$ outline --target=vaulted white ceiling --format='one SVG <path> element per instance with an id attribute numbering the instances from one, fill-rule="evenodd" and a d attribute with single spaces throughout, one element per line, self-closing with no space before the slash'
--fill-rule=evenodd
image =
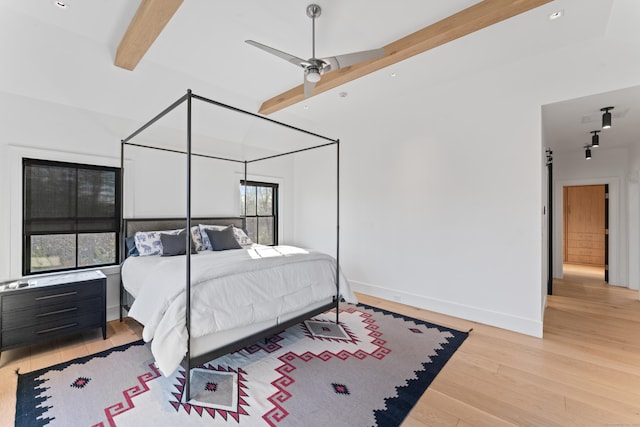
<path id="1" fill-rule="evenodd" d="M 183 94 L 189 88 L 202 95 L 255 112 L 263 101 L 302 82 L 302 70 L 246 44 L 243 40 L 252 39 L 304 58 L 311 57 L 311 22 L 305 13 L 307 3 L 294 0 L 250 0 L 230 2 L 203 0 L 186 0 L 133 72 L 114 66 L 115 51 L 140 2 L 129 0 L 68 0 L 66 10 L 59 9 L 49 0 L 0 0 L 0 34 L 3 56 L 0 72 L 0 91 L 81 109 L 114 127 L 127 123 L 142 123 Z M 636 24 L 640 14 L 640 3 L 633 0 L 557 0 L 550 3 L 324 93 L 274 114 L 274 118 L 336 137 L 345 130 L 345 112 L 354 126 L 361 126 L 375 119 L 414 116 L 424 102 L 438 102 L 429 96 L 444 84 L 450 86 L 469 73 L 489 72 L 496 66 L 532 58 L 551 50 L 578 48 L 590 41 L 603 38 L 634 47 L 638 52 L 640 32 Z M 318 2 L 324 10 L 317 22 L 317 56 L 321 57 L 379 47 L 475 4 L 476 0 L 404 0 L 400 2 L 354 0 L 349 1 L 326 0 Z M 556 150 L 581 148 L 587 126 L 583 120 L 605 104 L 620 106 L 613 115 L 624 113 L 622 119 L 637 123 L 640 100 L 636 89 L 632 94 L 624 90 L 590 100 L 589 105 L 578 102 L 562 107 L 550 107 L 546 114 L 545 141 Z M 638 141 L 626 133 L 618 138 L 618 143 Z M 564 17 L 551 21 L 548 16 L 558 10 L 564 11 Z M 422 123 L 416 122 L 416 133 Z M 550 104 L 566 100 L 554 99 Z"/>

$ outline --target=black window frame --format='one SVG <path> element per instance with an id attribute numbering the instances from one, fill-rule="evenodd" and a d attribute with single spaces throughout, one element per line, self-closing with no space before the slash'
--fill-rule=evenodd
<path id="1" fill-rule="evenodd" d="M 256 196 L 256 204 L 255 215 L 246 215 L 245 206 L 242 202 L 241 204 L 241 216 L 246 219 L 249 218 L 256 218 L 256 233 L 258 237 L 260 232 L 259 223 L 259 218 L 273 218 L 273 243 L 269 246 L 275 246 L 279 244 L 278 234 L 279 226 L 279 217 L 278 213 L 279 209 L 279 185 L 278 183 L 247 180 L 245 186 L 245 181 L 243 178 L 240 182 L 240 186 L 245 188 L 245 199 L 246 197 L 246 187 L 256 187 L 256 195 L 257 195 L 257 187 L 266 187 L 271 188 L 273 192 L 272 201 L 272 215 L 258 215 L 258 211 L 257 207 L 258 201 L 258 197 Z M 261 242 L 255 241 L 253 243 L 259 243 Z"/>
<path id="2" fill-rule="evenodd" d="M 122 200 L 121 169 L 116 167 L 57 161 L 29 158 L 22 158 L 22 201 L 23 205 L 22 218 L 22 275 L 44 274 L 68 271 L 83 270 L 108 266 L 118 265 L 120 258 L 120 240 L 122 217 Z M 66 219 L 74 222 L 74 229 L 52 232 L 27 232 L 27 225 L 29 221 L 27 214 L 28 192 L 26 179 L 27 167 L 31 165 L 70 168 L 78 170 L 96 170 L 114 172 L 115 199 L 114 208 L 114 216 L 103 217 L 113 221 L 113 228 L 98 230 L 84 227 L 78 231 L 78 222 L 82 220 L 78 215 L 78 180 L 76 171 L 76 201 L 75 205 L 76 213 L 73 217 Z M 32 271 L 31 260 L 31 236 L 54 235 L 56 234 L 75 234 L 76 245 L 75 266 L 62 268 Z M 96 233 L 111 233 L 115 233 L 115 253 L 114 262 L 109 263 L 78 266 L 80 248 L 78 244 L 78 235 Z M 60 220 L 56 218 L 51 218 L 51 224 Z M 39 222 L 48 222 L 40 217 Z"/>

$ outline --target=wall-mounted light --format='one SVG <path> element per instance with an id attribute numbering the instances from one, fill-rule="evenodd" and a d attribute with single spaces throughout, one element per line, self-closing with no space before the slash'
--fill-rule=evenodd
<path id="1" fill-rule="evenodd" d="M 591 144 L 592 147 L 599 147 L 599 137 L 598 133 L 601 132 L 597 130 L 595 131 L 591 131 L 592 135 Z"/>
<path id="2" fill-rule="evenodd" d="M 591 153 L 591 151 L 590 146 L 586 146 L 585 149 L 585 158 L 588 160 L 592 158 Z"/>
<path id="3" fill-rule="evenodd" d="M 612 118 L 612 114 L 608 111 L 614 109 L 613 105 L 610 107 L 605 107 L 600 110 L 604 112 L 602 118 L 602 129 L 607 129 L 611 128 Z"/>

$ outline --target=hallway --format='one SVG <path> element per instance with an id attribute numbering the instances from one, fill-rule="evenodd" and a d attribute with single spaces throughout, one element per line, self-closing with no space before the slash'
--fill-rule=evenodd
<path id="1" fill-rule="evenodd" d="M 627 391 L 634 391 L 640 399 L 640 385 L 637 381 L 640 374 L 640 302 L 638 298 L 638 291 L 625 288 L 607 285 L 603 280 L 603 268 L 564 264 L 564 279 L 554 281 L 554 295 L 549 296 L 544 321 L 544 340 L 561 341 L 585 352 L 583 356 L 593 356 L 592 362 L 600 360 L 602 366 L 619 372 L 614 372 L 622 378 L 629 373 L 628 381 L 631 388 Z M 594 372 L 585 372 L 586 377 Z M 615 374 L 608 371 L 607 377 Z"/>

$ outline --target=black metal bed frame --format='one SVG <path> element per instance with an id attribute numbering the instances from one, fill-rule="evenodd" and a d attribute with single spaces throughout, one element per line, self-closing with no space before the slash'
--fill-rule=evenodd
<path id="1" fill-rule="evenodd" d="M 307 151 L 332 145 L 336 145 L 336 258 L 336 294 L 333 302 L 327 304 L 289 320 L 197 357 L 191 358 L 191 316 L 190 312 L 191 304 L 191 256 L 190 251 L 186 250 L 186 276 L 185 280 L 186 300 L 185 320 L 188 339 L 187 344 L 187 351 L 183 363 L 185 370 L 185 395 L 188 402 L 190 398 L 190 372 L 191 368 L 233 351 L 236 351 L 260 339 L 265 338 L 286 328 L 335 307 L 336 311 L 336 324 L 339 324 L 340 229 L 339 223 L 340 211 L 340 140 L 330 138 L 235 107 L 194 94 L 189 88 L 185 94 L 125 139 L 121 140 L 120 191 L 124 195 L 124 160 L 125 146 L 132 146 L 176 153 L 186 155 L 187 160 L 186 177 L 186 212 L 185 225 L 187 230 L 191 230 L 191 164 L 192 156 L 204 157 L 219 160 L 244 164 L 244 180 L 246 188 L 248 164 Z M 242 160 L 201 154 L 192 152 L 192 99 L 197 100 L 273 123 L 290 129 L 328 141 L 322 144 L 287 152 L 249 160 Z M 187 103 L 186 151 L 157 147 L 129 142 L 134 138 L 184 102 Z M 120 246 L 121 260 L 125 258 L 124 219 L 124 204 L 121 204 L 121 231 Z M 190 247 L 191 233 L 185 233 L 185 247 Z M 241 218 L 246 229 L 246 196 L 245 198 L 245 216 Z M 121 310 L 122 314 L 122 284 L 120 288 Z"/>

